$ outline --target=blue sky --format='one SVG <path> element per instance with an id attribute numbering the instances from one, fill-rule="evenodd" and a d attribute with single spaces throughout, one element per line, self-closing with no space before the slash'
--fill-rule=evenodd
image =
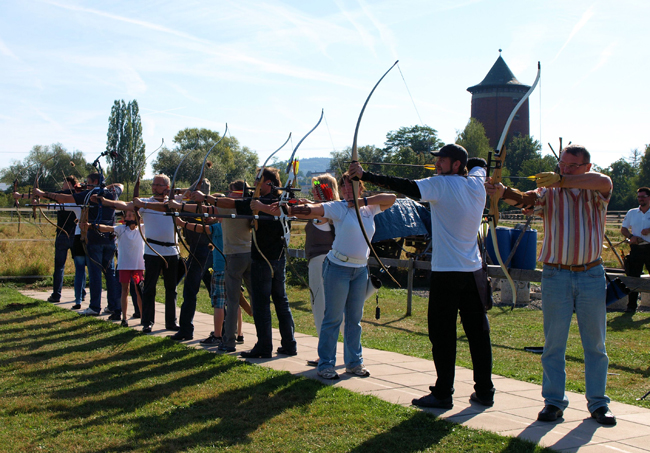
<path id="1" fill-rule="evenodd" d="M 444 142 L 451 142 L 469 120 L 471 95 L 465 89 L 482 81 L 503 48 L 504 60 L 522 83 L 533 83 L 538 59 L 542 65 L 542 82 L 530 100 L 531 135 L 544 143 L 544 153 L 549 153 L 548 141 L 557 149 L 558 137 L 585 145 L 592 153 L 594 163 L 605 166 L 650 142 L 648 123 L 648 87 L 650 35 L 647 31 L 650 3 L 645 0 L 591 1 L 413 1 L 216 1 L 114 1 L 108 2 L 3 0 L 0 4 L 0 158 L 5 164 L 24 158 L 33 146 L 60 142 L 69 150 L 80 150 L 92 161 L 105 147 L 109 113 L 115 99 L 137 99 L 141 110 L 144 139 L 149 153 L 159 146 L 163 138 L 169 147 L 175 134 L 185 127 L 204 127 L 223 132 L 226 121 L 233 135 L 264 159 L 293 131 L 295 144 L 315 123 L 324 107 L 326 120 L 301 147 L 300 157 L 319 157 L 351 146 L 358 114 L 367 95 L 378 79 L 397 59 L 415 104 L 415 108 L 399 72 L 394 69 L 374 93 L 361 124 L 359 144 L 383 145 L 387 131 L 422 123 L 435 128 Z"/>

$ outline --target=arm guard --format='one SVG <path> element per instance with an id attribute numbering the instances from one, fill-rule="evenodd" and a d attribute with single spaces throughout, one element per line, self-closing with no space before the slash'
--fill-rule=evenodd
<path id="1" fill-rule="evenodd" d="M 421 193 L 417 184 L 415 181 L 404 178 L 389 176 L 367 172 L 365 170 L 361 179 L 381 187 L 390 189 L 413 198 L 421 199 Z"/>
<path id="2" fill-rule="evenodd" d="M 528 192 L 524 193 L 516 189 L 506 187 L 502 198 L 505 200 L 512 200 L 516 202 L 515 207 L 525 209 L 532 209 L 534 208 L 537 197 L 534 192 Z"/>

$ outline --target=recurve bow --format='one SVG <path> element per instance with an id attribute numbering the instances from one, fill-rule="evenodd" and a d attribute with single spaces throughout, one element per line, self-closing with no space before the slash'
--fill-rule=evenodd
<path id="1" fill-rule="evenodd" d="M 533 84 L 530 88 L 515 106 L 509 116 L 496 148 L 489 160 L 494 163 L 493 171 L 491 176 L 491 180 L 493 184 L 502 182 L 502 170 L 506 156 L 506 140 L 511 125 L 517 112 L 530 96 L 536 87 L 540 79 L 541 73 L 541 65 L 538 61 L 538 69 L 536 78 Z M 516 285 L 503 261 L 499 251 L 496 230 L 499 218 L 499 212 L 498 208 L 499 198 L 493 195 L 490 199 L 490 206 L 487 217 L 488 223 L 492 238 L 493 246 L 497 260 L 508 281 L 512 291 L 513 301 L 511 309 L 516 306 L 517 294 Z M 490 170 L 490 165 L 488 165 L 488 174 Z"/>
<path id="2" fill-rule="evenodd" d="M 363 223 L 358 199 L 359 195 L 359 184 L 358 180 L 353 180 L 352 183 L 355 212 L 356 212 L 359 225 L 361 229 L 364 238 L 371 252 L 381 267 L 400 288 L 401 286 L 389 271 L 380 259 L 371 243 Z M 399 60 L 398 60 L 386 71 L 375 85 L 368 96 L 363 106 L 357 121 L 353 142 L 351 158 L 351 162 L 358 162 L 358 155 L 357 142 L 359 129 L 362 117 L 370 99 L 377 87 L 389 72 L 398 64 Z"/>

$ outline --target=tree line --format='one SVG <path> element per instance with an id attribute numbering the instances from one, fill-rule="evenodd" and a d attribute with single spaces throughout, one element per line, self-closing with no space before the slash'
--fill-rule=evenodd
<path id="1" fill-rule="evenodd" d="M 438 137 L 436 130 L 426 125 L 415 125 L 388 132 L 383 147 L 371 145 L 359 147 L 359 160 L 371 163 L 364 166 L 368 171 L 421 180 L 436 172 L 424 166 L 433 162 L 430 152 L 440 149 L 444 144 Z M 125 183 L 126 189 L 122 198 L 129 200 L 133 183 L 145 174 L 147 153 L 142 136 L 142 126 L 137 101 L 116 100 L 111 109 L 107 134 L 105 175 L 108 183 L 115 182 Z M 0 180 L 12 186 L 16 179 L 20 191 L 28 191 L 38 174 L 40 187 L 49 191 L 59 190 L 64 175 L 74 175 L 82 181 L 95 170 L 78 149 L 69 153 L 60 142 L 49 145 L 35 145 L 26 158 L 0 170 Z M 175 135 L 172 147 L 162 146 L 151 165 L 155 174 L 165 174 L 171 177 L 178 167 L 177 187 L 186 187 L 197 179 L 202 160 L 209 149 L 222 138 L 220 132 L 202 128 L 185 128 Z M 259 159 L 257 153 L 240 144 L 236 138 L 228 135 L 210 152 L 211 165 L 205 167 L 205 177 L 210 181 L 212 190 L 224 190 L 231 181 L 241 178 L 252 184 Z M 634 150 L 605 168 L 594 168 L 611 177 L 614 184 L 614 191 L 609 206 L 609 210 L 626 210 L 636 206 L 636 188 L 650 185 L 650 145 L 645 145 L 644 151 Z M 505 184 L 523 190 L 535 188 L 535 182 L 523 178 L 544 171 L 555 171 L 557 164 L 557 158 L 550 154 L 542 155 L 542 143 L 529 136 L 518 136 L 506 144 L 507 154 L 503 176 Z M 472 117 L 463 130 L 457 131 L 455 142 L 466 148 L 470 157 L 488 158 L 491 149 L 482 124 Z M 348 148 L 331 152 L 329 170 L 338 176 L 347 169 L 352 149 Z M 150 181 L 142 181 L 141 194 L 150 193 Z M 12 187 L 6 191 L 4 205 L 11 206 L 14 201 L 9 197 Z M 283 169 L 288 163 L 275 160 L 274 164 Z M 178 163 L 189 153 L 181 168 Z"/>

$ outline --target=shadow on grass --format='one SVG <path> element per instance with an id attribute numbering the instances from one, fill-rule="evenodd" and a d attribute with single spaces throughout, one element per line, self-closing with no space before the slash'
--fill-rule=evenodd
<path id="1" fill-rule="evenodd" d="M 620 332 L 628 330 L 636 330 L 650 324 L 650 316 L 645 316 L 641 317 L 637 314 L 627 313 L 624 312 L 619 314 L 619 316 L 614 317 L 607 322 L 607 327 L 613 331 L 617 331 Z"/>

